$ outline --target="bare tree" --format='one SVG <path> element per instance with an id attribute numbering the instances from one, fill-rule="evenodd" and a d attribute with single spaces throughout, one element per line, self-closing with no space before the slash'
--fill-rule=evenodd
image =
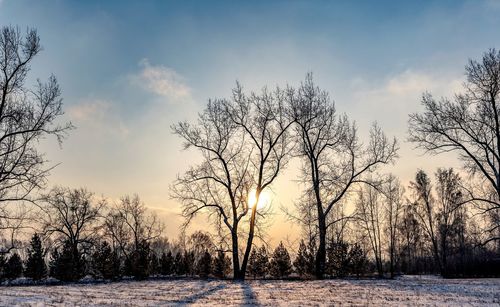
<path id="1" fill-rule="evenodd" d="M 104 232 L 111 240 L 114 246 L 118 248 L 128 260 L 132 253 L 140 249 L 144 243 L 148 243 L 156 239 L 160 238 L 164 227 L 155 214 L 149 213 L 145 205 L 140 199 L 138 195 L 134 195 L 133 197 L 127 196 L 122 197 L 119 203 L 110 208 L 104 219 Z"/>
<path id="2" fill-rule="evenodd" d="M 385 204 L 384 208 L 385 212 L 385 226 L 388 237 L 388 246 L 390 263 L 390 272 L 392 278 L 395 274 L 395 267 L 397 263 L 398 253 L 398 235 L 399 233 L 398 228 L 400 225 L 402 212 L 404 204 L 404 189 L 399 181 L 395 176 L 390 174 L 385 181 L 382 192 L 385 197 Z"/>
<path id="3" fill-rule="evenodd" d="M 18 28 L 8 26 L 0 28 L 0 202 L 2 206 L 25 201 L 31 201 L 32 192 L 45 186 L 47 177 L 51 168 L 46 166 L 46 158 L 36 148 L 40 140 L 50 136 L 55 136 L 60 144 L 66 132 L 73 126 L 70 124 L 57 125 L 56 121 L 63 114 L 61 94 L 60 89 L 55 77 L 51 76 L 45 84 L 40 81 L 31 89 L 25 86 L 26 79 L 33 59 L 41 51 L 40 40 L 36 30 L 30 28 L 23 37 Z M 20 225 L 16 222 L 22 220 L 26 214 L 22 213 L 18 216 L 2 215 L 0 222 L 12 235 Z M 6 208 L 1 211 L 5 213 L 14 211 Z"/>
<path id="4" fill-rule="evenodd" d="M 258 207 L 262 192 L 269 188 L 290 159 L 291 141 L 289 130 L 294 121 L 288 116 L 286 98 L 286 92 L 278 88 L 273 92 L 269 92 L 265 87 L 260 94 L 252 93 L 248 96 L 243 93 L 242 88 L 239 83 L 233 91 L 233 99 L 225 104 L 230 118 L 243 132 L 248 142 L 247 149 L 251 154 L 250 158 L 251 168 L 249 168 L 252 182 L 252 193 L 254 193 L 254 203 L 251 208 L 249 232 L 240 272 L 244 277 L 253 243 Z"/>
<path id="5" fill-rule="evenodd" d="M 319 240 L 316 262 L 316 278 L 323 278 L 325 270 L 326 254 L 326 236 L 327 230 L 336 220 L 327 222 L 333 207 L 346 198 L 353 191 L 353 187 L 359 184 L 367 183 L 364 178 L 365 174 L 376 169 L 379 165 L 393 162 L 397 155 L 397 144 L 395 139 L 390 141 L 376 124 L 372 127 L 368 144 L 364 145 L 360 143 L 355 124 L 350 122 L 345 115 L 337 115 L 334 104 L 326 93 L 314 85 L 311 74 L 308 74 L 305 81 L 299 89 L 290 94 L 291 111 L 296 122 L 295 126 L 299 144 L 298 153 L 303 159 L 302 180 L 308 187 L 305 194 L 308 199 L 312 194 L 313 204 L 317 212 L 317 220 Z"/>
<path id="6" fill-rule="evenodd" d="M 0 68 L 2 72 L 0 79 L 1 96 L 0 109 L 0 126 L 1 134 L 0 138 L 1 162 L 0 193 L 2 201 L 23 200 L 35 188 L 39 187 L 44 181 L 46 171 L 40 169 L 44 161 L 43 156 L 37 152 L 34 146 L 37 141 L 49 134 L 54 134 L 60 139 L 65 128 L 53 125 L 54 120 L 62 113 L 59 87 L 54 77 L 50 78 L 47 84 L 38 83 L 34 90 L 25 88 L 24 83 L 30 68 L 30 63 L 41 49 L 38 36 L 35 30 L 29 30 L 25 38 L 21 36 L 19 29 L 5 26 L 1 29 L 0 42 Z"/>
<path id="7" fill-rule="evenodd" d="M 409 120 L 409 140 L 416 143 L 418 148 L 422 148 L 432 154 L 438 154 L 446 152 L 457 152 L 465 169 L 470 175 L 475 176 L 483 182 L 473 185 L 477 187 L 486 186 L 485 190 L 469 188 L 469 198 L 463 201 L 474 201 L 480 205 L 483 211 L 489 213 L 500 210 L 500 129 L 499 104 L 500 82 L 500 51 L 492 49 L 485 53 L 480 61 L 470 60 L 465 68 L 467 80 L 464 84 L 464 93 L 455 95 L 453 99 L 443 98 L 437 102 L 430 93 L 425 93 L 422 98 L 422 102 L 425 112 L 411 114 Z M 485 243 L 495 240 L 500 240 L 498 236 L 492 235 Z M 493 234 L 496 229 L 500 228 L 500 224 L 496 224 L 489 230 Z"/>
<path id="8" fill-rule="evenodd" d="M 184 122 L 173 126 L 173 131 L 185 140 L 185 149 L 193 147 L 200 151 L 204 161 L 177 179 L 172 188 L 173 197 L 181 201 L 184 207 L 183 214 L 186 218 L 186 226 L 199 212 L 207 212 L 221 236 L 230 236 L 233 265 L 233 278 L 244 279 L 247 265 L 256 231 L 259 227 L 259 215 L 262 221 L 266 210 L 257 208 L 263 191 L 269 188 L 287 163 L 290 143 L 287 131 L 292 122 L 285 115 L 285 93 L 279 89 L 271 93 L 265 89 L 259 94 L 245 95 L 239 83 L 233 91 L 233 96 L 231 100 L 218 99 L 209 101 L 206 109 L 199 117 L 198 124 L 194 125 Z M 247 241 L 243 249 L 243 258 L 240 266 L 240 238 L 245 233 Z M 248 203 L 252 193 L 253 204 Z"/>
<path id="9" fill-rule="evenodd" d="M 358 191 L 358 198 L 356 202 L 357 217 L 364 234 L 368 237 L 372 251 L 374 255 L 377 271 L 379 276 L 383 276 L 383 245 L 382 241 L 383 237 L 383 222 L 384 220 L 383 211 L 380 199 L 382 195 L 377 189 L 367 184 Z"/>
<path id="10" fill-rule="evenodd" d="M 431 181 L 427 174 L 422 170 L 420 170 L 416 173 L 415 180 L 409 184 L 414 194 L 413 198 L 414 198 L 413 206 L 415 206 L 415 212 L 424 231 L 431 244 L 432 255 L 439 270 L 442 271 L 442 265 L 440 257 L 436 218 L 436 208 L 435 199 L 432 192 L 432 186 Z"/>
<path id="11" fill-rule="evenodd" d="M 92 193 L 84 189 L 72 189 L 60 187 L 55 187 L 47 194 L 42 197 L 42 202 L 40 205 L 42 212 L 39 217 L 44 235 L 49 236 L 56 235 L 55 239 L 70 246 L 72 251 L 73 259 L 81 259 L 80 255 L 95 242 L 97 238 L 99 225 L 98 221 L 102 209 L 105 205 L 105 200 L 95 200 Z M 79 272 L 84 268 L 78 267 L 76 270 Z M 77 265 L 82 264 L 77 261 Z"/>

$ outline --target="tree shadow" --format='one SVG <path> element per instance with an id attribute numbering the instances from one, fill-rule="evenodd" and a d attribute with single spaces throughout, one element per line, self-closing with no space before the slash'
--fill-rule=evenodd
<path id="1" fill-rule="evenodd" d="M 192 294 L 182 298 L 173 302 L 176 306 L 183 306 L 183 305 L 196 303 L 199 300 L 209 296 L 216 292 L 221 290 L 225 288 L 227 284 L 223 283 L 221 283 L 217 285 L 209 288 L 204 288 Z"/>
<path id="2" fill-rule="evenodd" d="M 243 301 L 242 306 L 259 306 L 261 305 L 250 283 L 248 282 L 240 282 L 240 287 L 242 291 Z"/>

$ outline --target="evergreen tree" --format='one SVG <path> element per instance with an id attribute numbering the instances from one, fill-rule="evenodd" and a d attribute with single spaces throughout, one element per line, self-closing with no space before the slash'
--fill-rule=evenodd
<path id="1" fill-rule="evenodd" d="M 248 267 L 248 273 L 251 277 L 252 275 L 255 280 L 259 273 L 258 262 L 258 256 L 256 248 L 253 248 L 249 258 Z"/>
<path id="2" fill-rule="evenodd" d="M 292 267 L 289 254 L 287 250 L 281 241 L 278 247 L 274 251 L 270 263 L 270 272 L 273 277 L 277 278 L 281 278 L 286 277 L 291 273 Z"/>
<path id="3" fill-rule="evenodd" d="M 306 245 L 303 240 L 301 240 L 298 251 L 297 256 L 293 264 L 297 273 L 302 277 L 309 276 L 314 274 L 315 258 L 315 252 L 312 244 Z"/>
<path id="4" fill-rule="evenodd" d="M 0 254 L 0 280 L 6 279 L 5 278 L 5 272 L 7 261 L 4 254 Z"/>
<path id="5" fill-rule="evenodd" d="M 151 253 L 149 243 L 145 241 L 143 241 L 138 245 L 137 249 L 132 252 L 128 259 L 128 266 L 127 268 L 129 275 L 133 276 L 135 279 L 140 280 L 147 278 L 150 274 L 150 257 Z"/>
<path id="6" fill-rule="evenodd" d="M 38 234 L 36 232 L 31 239 L 30 248 L 28 248 L 28 257 L 26 263 L 26 267 L 24 275 L 35 280 L 39 280 L 47 276 L 47 269 L 46 264 L 44 258 L 44 251 L 41 240 Z"/>
<path id="7" fill-rule="evenodd" d="M 151 251 L 150 260 L 150 274 L 154 275 L 159 274 L 160 274 L 160 263 L 156 253 L 152 252 Z"/>
<path id="8" fill-rule="evenodd" d="M 332 242 L 329 247 L 327 251 L 326 273 L 332 275 L 332 276 L 343 277 L 346 275 L 350 265 L 349 248 L 349 244 L 345 242 L 341 241 L 339 242 Z"/>
<path id="9" fill-rule="evenodd" d="M 229 257 L 225 256 L 224 252 L 220 250 L 217 252 L 217 256 L 214 260 L 213 269 L 213 275 L 219 278 L 224 278 L 229 274 L 231 267 L 231 261 Z"/>
<path id="10" fill-rule="evenodd" d="M 176 254 L 174 261 L 174 273 L 179 276 L 185 275 L 187 270 L 186 271 L 186 267 L 183 255 L 180 251 Z"/>
<path id="11" fill-rule="evenodd" d="M 212 258 L 208 250 L 205 250 L 205 251 L 198 262 L 198 269 L 197 267 L 198 275 L 202 278 L 207 278 L 212 272 Z"/>
<path id="12" fill-rule="evenodd" d="M 190 275 L 191 276 L 195 275 L 196 271 L 196 267 L 195 262 L 196 259 L 195 254 L 193 251 L 185 251 L 183 256 L 184 260 L 185 270 L 186 268 L 186 274 Z"/>
<path id="13" fill-rule="evenodd" d="M 173 267 L 174 261 L 171 250 L 170 252 L 169 250 L 167 254 L 166 255 L 164 251 L 160 260 L 160 271 L 162 275 L 169 275 L 173 274 Z"/>
<path id="14" fill-rule="evenodd" d="M 248 273 L 255 278 L 260 277 L 265 277 L 268 271 L 269 265 L 269 259 L 267 251 L 264 245 L 259 248 L 254 248 L 251 253 L 249 261 Z"/>
<path id="15" fill-rule="evenodd" d="M 57 249 L 51 254 L 50 269 L 50 275 L 62 281 L 74 281 L 78 280 L 83 277 L 84 271 L 84 265 L 85 263 L 83 258 L 79 251 L 68 241 L 65 241 L 61 253 Z"/>
<path id="16" fill-rule="evenodd" d="M 351 248 L 350 253 L 351 263 L 350 268 L 350 272 L 353 274 L 357 275 L 358 277 L 366 271 L 366 266 L 368 262 L 368 260 L 364 252 L 359 244 L 354 244 Z"/>
<path id="17" fill-rule="evenodd" d="M 4 273 L 5 278 L 10 279 L 15 279 L 21 276 L 21 275 L 23 271 L 23 267 L 22 262 L 20 257 L 17 253 L 13 253 L 9 258 L 6 263 L 5 270 L 5 275 Z"/>
<path id="18" fill-rule="evenodd" d="M 110 245 L 104 240 L 101 244 L 99 244 L 91 256 L 91 273 L 94 277 L 98 278 L 102 278 L 108 280 L 114 280 L 120 277 L 120 260 L 116 251 L 113 251 Z"/>

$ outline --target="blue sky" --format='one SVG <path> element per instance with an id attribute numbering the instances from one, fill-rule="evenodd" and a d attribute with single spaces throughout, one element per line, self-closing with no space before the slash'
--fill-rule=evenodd
<path id="1" fill-rule="evenodd" d="M 170 232 L 177 228 L 179 207 L 169 199 L 168 186 L 178 173 L 183 172 L 196 154 L 181 152 L 180 141 L 170 133 L 170 125 L 179 120 L 195 118 L 209 97 L 227 97 L 237 79 L 250 91 L 265 86 L 296 84 L 311 70 L 318 84 L 331 93 L 340 112 L 345 112 L 359 124 L 362 133 L 376 119 L 389 135 L 398 137 L 401 143 L 401 159 L 392 169 L 405 182 L 411 179 L 417 167 L 433 172 L 436 166 L 453 166 L 457 163 L 445 158 L 427 159 L 405 142 L 407 114 L 419 110 L 419 96 L 425 89 L 439 95 L 449 95 L 460 90 L 464 66 L 469 58 L 477 58 L 490 47 L 500 47 L 500 1 L 201 1 L 46 1 L 0 0 L 0 25 L 17 25 L 22 29 L 30 26 L 38 28 L 44 50 L 33 63 L 30 82 L 56 74 L 62 88 L 67 118 L 79 128 L 70 134 L 61 150 L 51 140 L 42 144 L 50 160 L 61 164 L 52 172 L 51 183 L 76 187 L 85 186 L 97 193 L 116 199 L 125 194 L 137 192 L 153 208 L 170 217 Z M 289 187 L 295 174 L 294 163 L 274 188 L 277 195 Z M 288 193 L 275 201 L 284 205 L 291 202 L 296 195 Z"/>

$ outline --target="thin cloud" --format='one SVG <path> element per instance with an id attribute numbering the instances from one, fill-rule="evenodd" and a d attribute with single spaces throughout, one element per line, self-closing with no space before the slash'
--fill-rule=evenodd
<path id="1" fill-rule="evenodd" d="M 100 131 L 107 131 L 115 135 L 125 138 L 129 135 L 129 130 L 116 111 L 113 107 L 113 103 L 109 101 L 100 99 L 86 99 L 88 100 L 83 100 L 79 103 L 68 108 L 67 113 L 71 120 L 75 122 L 78 128 L 84 126 L 88 128 Z"/>
<path id="2" fill-rule="evenodd" d="M 141 68 L 140 72 L 131 76 L 131 82 L 154 94 L 176 100 L 177 99 L 189 97 L 191 90 L 185 82 L 184 78 L 174 70 L 168 67 L 160 65 L 151 65 L 148 59 L 143 59 L 138 63 Z"/>

